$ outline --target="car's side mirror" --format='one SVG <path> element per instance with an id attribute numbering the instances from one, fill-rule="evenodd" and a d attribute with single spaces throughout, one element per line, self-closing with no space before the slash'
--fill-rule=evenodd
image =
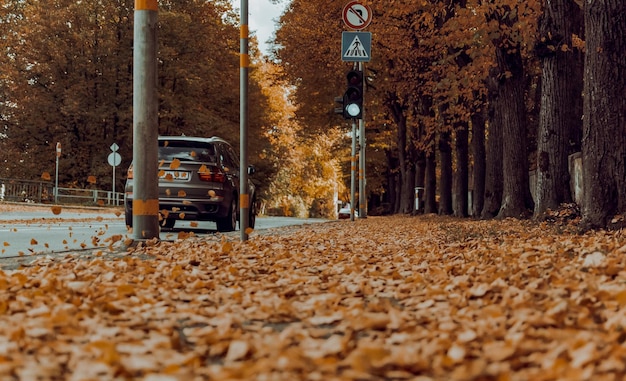
<path id="1" fill-rule="evenodd" d="M 256 170 L 254 166 L 250 165 L 249 167 L 248 165 L 248 174 L 251 175 L 255 174 Z"/>

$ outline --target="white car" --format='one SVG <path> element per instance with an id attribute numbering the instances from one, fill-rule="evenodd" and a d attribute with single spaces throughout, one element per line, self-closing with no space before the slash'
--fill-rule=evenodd
<path id="1" fill-rule="evenodd" d="M 350 219 L 350 206 L 348 205 L 341 208 L 338 213 L 338 219 Z M 357 218 L 358 218 L 358 211 L 356 210 L 354 210 L 354 217 Z"/>

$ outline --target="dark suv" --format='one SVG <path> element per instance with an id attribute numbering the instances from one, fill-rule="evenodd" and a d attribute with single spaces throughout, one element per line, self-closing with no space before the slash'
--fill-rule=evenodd
<path id="1" fill-rule="evenodd" d="M 239 213 L 240 172 L 239 165 L 239 158 L 232 146 L 223 139 L 216 137 L 207 138 L 179 136 L 164 136 L 158 138 L 159 177 L 158 181 L 159 197 L 160 223 L 162 227 L 170 229 L 174 227 L 176 220 L 203 221 L 215 221 L 219 232 L 232 231 L 236 229 Z M 128 177 L 125 187 L 125 218 L 127 226 L 132 226 L 133 176 L 132 163 L 128 170 Z M 249 227 L 254 228 L 256 216 L 255 188 L 251 181 L 248 181 L 248 192 L 250 199 Z M 254 173 L 251 166 L 247 172 Z"/>

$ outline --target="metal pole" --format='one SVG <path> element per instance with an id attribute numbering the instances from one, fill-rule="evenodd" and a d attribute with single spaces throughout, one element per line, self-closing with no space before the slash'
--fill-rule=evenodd
<path id="1" fill-rule="evenodd" d="M 353 117 L 352 122 L 352 142 L 351 165 L 351 185 L 350 208 L 350 220 L 354 221 L 355 217 L 354 213 L 355 209 L 355 204 L 356 198 L 355 194 L 356 190 L 356 150 L 357 152 L 356 145 L 356 121 Z"/>
<path id="2" fill-rule="evenodd" d="M 247 241 L 248 235 L 250 204 L 250 196 L 248 188 L 248 154 L 247 150 L 248 130 L 248 70 L 250 61 L 248 51 L 249 36 L 248 21 L 248 0 L 241 0 L 241 6 L 240 49 L 240 198 L 239 202 L 240 218 L 239 222 L 240 228 L 240 237 L 241 241 Z"/>
<path id="3" fill-rule="evenodd" d="M 133 230 L 134 240 L 142 240 L 159 238 L 159 230 L 158 215 L 159 211 L 158 188 L 158 113 L 157 76 L 157 25 L 158 7 L 157 0 L 135 0 L 134 24 L 133 85 L 133 160 L 134 166 Z"/>
<path id="4" fill-rule="evenodd" d="M 365 108 L 363 105 L 362 115 L 361 119 L 359 119 L 359 210 L 359 218 L 366 218 L 367 216 L 366 180 L 365 176 L 366 156 L 365 122 Z M 364 66 L 362 62 L 359 62 L 359 69 L 363 74 L 363 101 L 365 98 L 365 92 L 366 92 Z M 362 105 L 366 104 L 364 100 Z"/>
<path id="5" fill-rule="evenodd" d="M 57 143 L 56 163 L 55 172 L 55 182 L 54 197 L 54 201 L 56 205 L 58 202 L 58 187 L 59 167 L 59 156 L 60 158 L 59 149 L 59 143 Z"/>
<path id="6" fill-rule="evenodd" d="M 111 167 L 113 167 L 112 186 L 112 194 L 114 201 L 114 205 L 117 206 L 117 201 L 115 184 L 116 172 L 116 166 L 114 165 Z M 115 162 L 113 163 L 115 164 Z"/>

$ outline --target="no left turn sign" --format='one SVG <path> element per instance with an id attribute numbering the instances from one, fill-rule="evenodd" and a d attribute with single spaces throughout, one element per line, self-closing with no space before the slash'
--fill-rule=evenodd
<path id="1" fill-rule="evenodd" d="M 370 24 L 372 20 L 372 13 L 371 8 L 367 5 L 362 4 L 358 1 L 351 1 L 344 6 L 342 14 L 342 19 L 346 26 L 352 29 L 359 30 L 366 28 Z"/>

